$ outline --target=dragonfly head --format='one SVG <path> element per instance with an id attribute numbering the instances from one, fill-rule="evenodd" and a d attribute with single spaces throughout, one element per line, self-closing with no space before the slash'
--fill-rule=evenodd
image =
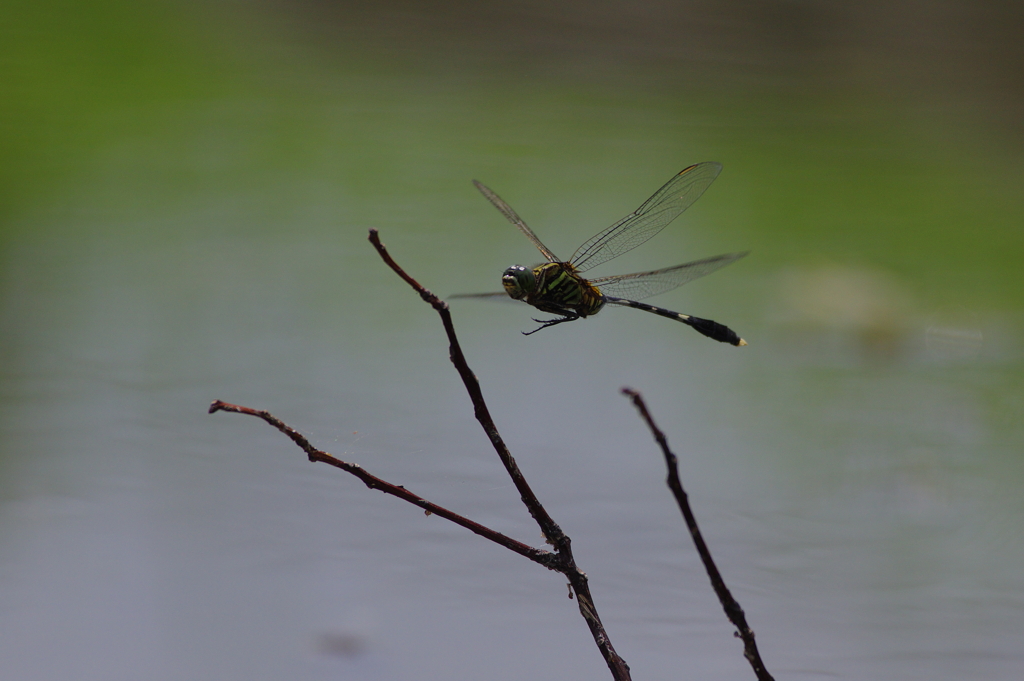
<path id="1" fill-rule="evenodd" d="M 511 298 L 518 300 L 523 300 L 532 292 L 537 288 L 536 276 L 532 270 L 520 265 L 515 265 L 506 269 L 502 277 L 502 283 L 505 290 Z"/>

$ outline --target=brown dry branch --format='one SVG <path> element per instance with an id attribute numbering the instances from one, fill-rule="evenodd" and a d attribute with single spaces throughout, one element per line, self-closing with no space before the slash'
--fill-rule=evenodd
<path id="1" fill-rule="evenodd" d="M 554 551 L 533 548 L 426 500 L 400 486 L 387 482 L 368 473 L 359 465 L 343 461 L 312 446 L 306 438 L 268 412 L 218 401 L 212 403 L 208 412 L 224 411 L 251 415 L 262 419 L 292 439 L 307 455 L 310 461 L 326 463 L 356 476 L 368 486 L 407 501 L 431 513 L 447 519 L 565 576 L 570 584 L 570 597 L 575 594 L 579 609 L 615 681 L 627 681 L 631 678 L 628 665 L 614 650 L 599 616 L 590 591 L 586 574 L 576 566 L 572 551 L 570 539 L 548 514 L 528 484 L 500 435 L 490 415 L 475 375 L 469 367 L 456 336 L 448 305 L 405 272 L 391 257 L 380 241 L 376 230 L 370 230 L 369 238 L 384 262 L 439 313 L 450 344 L 450 357 L 468 392 L 477 418 L 520 494 L 521 499 Z"/>
<path id="2" fill-rule="evenodd" d="M 450 344 L 450 358 L 463 381 L 474 407 L 474 413 L 520 494 L 522 501 L 548 541 L 555 549 L 556 565 L 551 568 L 566 576 L 575 594 L 580 611 L 591 631 L 592 635 L 614 678 L 618 681 L 630 678 L 628 665 L 614 650 L 597 612 L 585 573 L 576 566 L 571 547 L 571 540 L 548 514 L 526 481 L 499 433 L 490 415 L 477 378 L 468 365 L 458 340 L 447 303 L 425 288 L 409 275 L 393 260 L 380 240 L 377 230 L 370 229 L 369 239 L 387 265 L 417 292 L 423 300 L 430 304 L 440 316 Z"/>
<path id="3" fill-rule="evenodd" d="M 736 635 L 744 642 L 744 655 L 752 667 L 759 681 L 773 681 L 758 652 L 754 633 L 747 624 L 744 612 L 727 587 L 711 556 L 709 549 L 704 541 L 688 501 L 688 496 L 682 486 L 679 475 L 677 457 L 669 448 L 667 438 L 654 422 L 640 393 L 632 388 L 623 388 L 621 392 L 630 398 L 649 428 L 663 453 L 668 471 L 667 483 L 677 502 L 714 589 L 730 622 L 737 627 Z"/>
<path id="4" fill-rule="evenodd" d="M 262 419 L 292 439 L 307 455 L 309 461 L 325 463 L 357 476 L 369 489 L 375 489 L 399 498 L 418 506 L 427 512 L 449 520 L 508 549 L 551 569 L 557 569 L 555 557 L 552 552 L 531 547 L 424 499 L 401 486 L 392 484 L 369 473 L 359 465 L 341 460 L 315 447 L 300 433 L 266 411 L 253 409 L 216 400 L 209 406 L 209 413 L 221 411 L 251 415 Z"/>

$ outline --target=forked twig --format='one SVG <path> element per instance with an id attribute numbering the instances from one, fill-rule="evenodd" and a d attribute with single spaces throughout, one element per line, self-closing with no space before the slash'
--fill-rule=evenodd
<path id="1" fill-rule="evenodd" d="M 380 241 L 376 230 L 370 230 L 370 240 L 385 263 L 439 313 L 450 343 L 450 356 L 469 394 L 477 418 L 520 494 L 522 501 L 555 551 L 537 549 L 517 541 L 426 500 L 400 486 L 387 482 L 368 473 L 361 466 L 343 461 L 314 447 L 305 437 L 268 412 L 218 401 L 212 403 L 208 412 L 224 411 L 251 415 L 262 419 L 292 439 L 307 455 L 310 461 L 326 463 L 356 476 L 369 487 L 397 497 L 422 508 L 426 511 L 447 519 L 565 576 L 569 582 L 571 591 L 599 649 L 616 681 L 629 681 L 629 666 L 614 650 L 596 610 L 586 576 L 575 564 L 570 539 L 548 514 L 526 481 L 499 433 L 490 415 L 477 379 L 467 363 L 458 341 L 447 304 L 408 275 L 391 257 Z"/>
<path id="2" fill-rule="evenodd" d="M 575 593 L 580 611 L 588 625 L 595 641 L 616 681 L 630 679 L 629 667 L 615 651 L 597 613 L 585 574 L 576 566 L 571 548 L 571 540 L 548 514 L 526 481 L 499 433 L 490 415 L 475 375 L 468 365 L 456 335 L 448 305 L 406 273 L 391 257 L 380 240 L 377 230 L 370 229 L 369 239 L 385 263 L 439 313 L 450 344 L 450 358 L 461 377 L 474 407 L 474 413 L 520 494 L 521 499 L 549 543 L 554 546 L 557 566 L 552 568 L 565 575 Z"/>
<path id="3" fill-rule="evenodd" d="M 747 624 L 744 612 L 727 587 L 711 556 L 710 552 L 703 538 L 688 502 L 688 496 L 682 486 L 679 475 L 677 457 L 669 448 L 667 438 L 654 422 L 640 393 L 632 388 L 623 388 L 622 393 L 629 397 L 648 426 L 663 453 L 668 471 L 667 483 L 677 502 L 714 589 L 730 622 L 737 627 L 736 635 L 744 641 L 744 655 L 752 667 L 759 681 L 773 681 L 758 652 L 754 633 Z"/>

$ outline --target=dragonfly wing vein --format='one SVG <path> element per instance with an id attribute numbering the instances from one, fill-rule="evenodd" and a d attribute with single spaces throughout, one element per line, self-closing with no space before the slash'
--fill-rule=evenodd
<path id="1" fill-rule="evenodd" d="M 558 262 L 559 260 L 539 239 L 534 233 L 510 206 L 489 188 L 477 180 L 473 180 L 473 183 L 480 192 L 514 225 L 537 247 L 549 262 Z"/>
<path id="2" fill-rule="evenodd" d="M 508 292 L 501 292 L 473 293 L 465 293 L 453 294 L 447 297 L 450 298 L 467 298 L 490 299 L 499 299 L 514 300 L 508 296 Z"/>
<path id="3" fill-rule="evenodd" d="M 748 252 L 741 252 L 716 256 L 658 270 L 598 278 L 589 280 L 591 284 L 598 287 L 603 295 L 638 300 L 667 292 L 689 282 L 704 276 L 745 256 Z"/>
<path id="4" fill-rule="evenodd" d="M 637 247 L 657 234 L 698 199 L 721 172 L 722 166 L 714 162 L 704 162 L 686 168 L 670 180 L 635 211 L 585 242 L 576 252 L 570 261 L 578 271 L 586 271 Z"/>

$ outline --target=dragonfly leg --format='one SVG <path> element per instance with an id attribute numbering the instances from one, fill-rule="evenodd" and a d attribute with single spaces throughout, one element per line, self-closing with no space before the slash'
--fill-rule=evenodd
<path id="1" fill-rule="evenodd" d="M 548 320 L 541 320 L 535 318 L 532 320 L 542 325 L 538 328 L 528 332 L 520 332 L 524 335 L 531 335 L 545 328 L 562 323 L 576 320 L 580 318 L 579 314 L 571 313 L 573 314 L 567 314 L 560 318 Z"/>

